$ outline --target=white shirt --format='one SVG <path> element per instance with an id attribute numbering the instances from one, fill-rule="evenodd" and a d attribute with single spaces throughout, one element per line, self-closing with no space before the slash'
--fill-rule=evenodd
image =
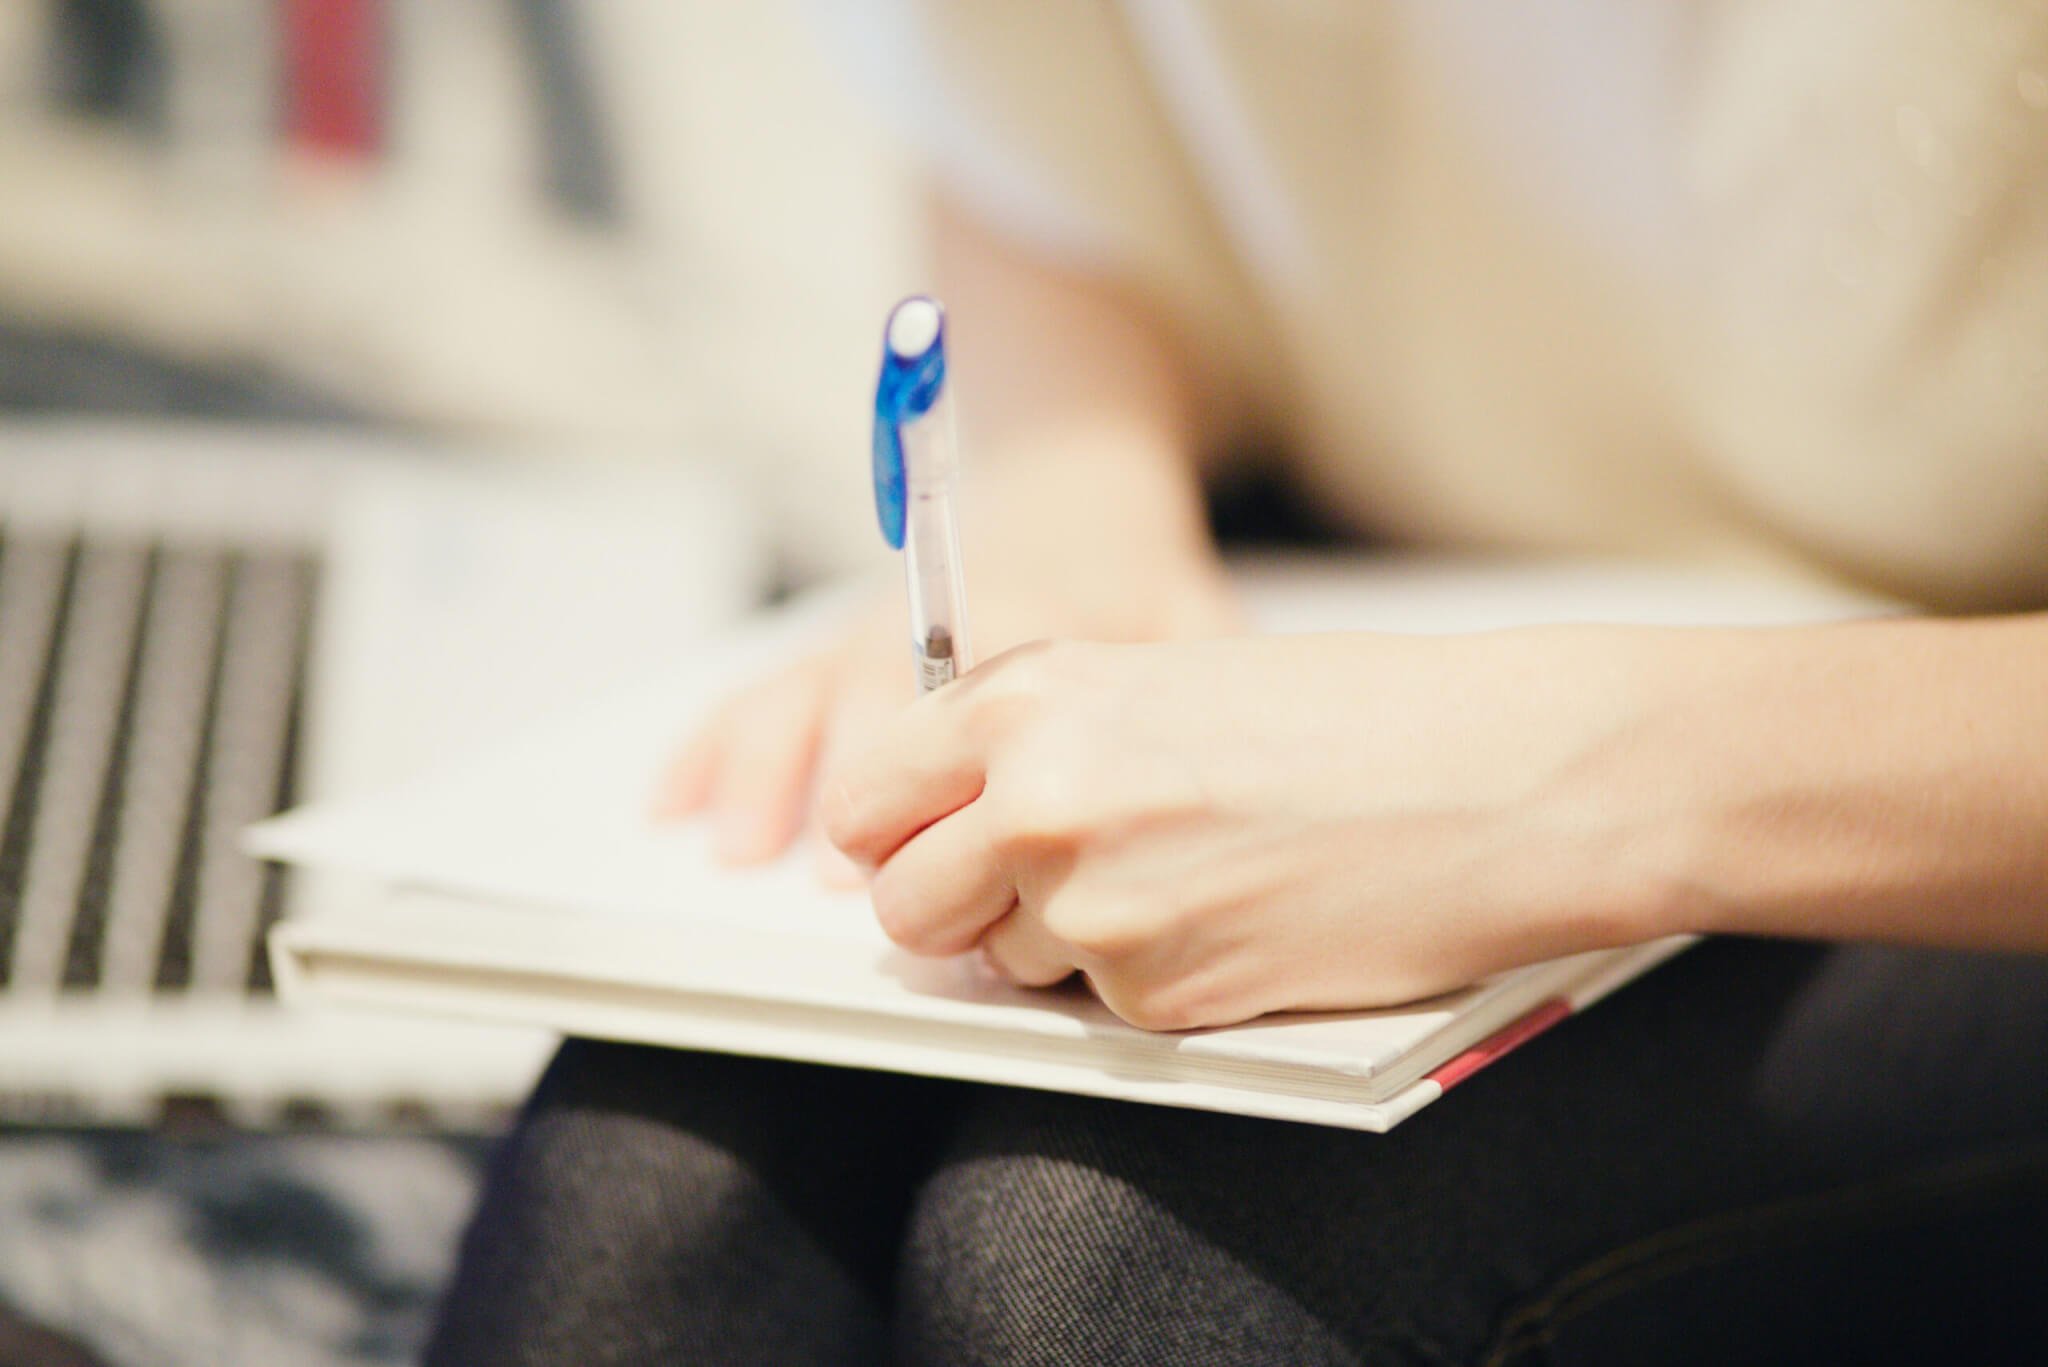
<path id="1" fill-rule="evenodd" d="M 1221 415 L 1259 414 L 1281 428 L 1330 509 L 1395 536 L 1438 544 L 1651 554 L 1849 577 L 1939 604 L 2048 607 L 2048 10 L 2016 0 L 1947 7 L 1904 0 L 1088 0 L 899 0 L 861 16 L 865 56 L 940 170 L 996 223 L 1060 256 L 1128 274 L 1152 292 L 1202 360 Z"/>

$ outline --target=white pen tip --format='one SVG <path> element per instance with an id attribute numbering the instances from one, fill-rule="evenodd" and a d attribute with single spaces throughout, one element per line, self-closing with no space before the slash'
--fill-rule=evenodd
<path id="1" fill-rule="evenodd" d="M 938 338 L 942 317 L 940 308 L 933 300 L 921 296 L 905 300 L 895 308 L 890 317 L 886 337 L 889 350 L 902 360 L 912 360 L 927 353 Z"/>

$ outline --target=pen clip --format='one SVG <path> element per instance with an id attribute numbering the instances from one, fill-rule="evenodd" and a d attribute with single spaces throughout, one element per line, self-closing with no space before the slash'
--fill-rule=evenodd
<path id="1" fill-rule="evenodd" d="M 907 510 L 907 477 L 902 427 L 928 413 L 938 400 L 945 380 L 945 352 L 942 320 L 931 332 L 928 343 L 915 353 L 906 355 L 895 346 L 897 313 L 912 305 L 938 313 L 936 303 L 922 296 L 914 296 L 892 312 L 876 394 L 873 439 L 873 473 L 877 515 L 886 542 L 893 550 L 903 548 Z"/>

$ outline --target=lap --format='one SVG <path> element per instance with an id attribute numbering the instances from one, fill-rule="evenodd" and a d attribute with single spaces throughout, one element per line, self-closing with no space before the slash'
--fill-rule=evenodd
<path id="1" fill-rule="evenodd" d="M 931 1162 L 930 1146 L 956 1089 L 924 1080 L 574 1039 L 563 1046 L 492 1164 L 426 1359 L 432 1364 L 537 1367 L 687 1362 L 865 1363 L 874 1360 L 886 1335 L 886 1303 L 910 1191 Z"/>
<path id="2" fill-rule="evenodd" d="M 912 1241 L 947 1253 L 929 1314 L 943 1329 L 952 1305 L 978 1305 L 1024 1261 L 1059 1294 L 1128 1307 L 1134 1278 L 1155 1287 L 1148 1321 L 1215 1336 L 1226 1283 L 1265 1288 L 1308 1338 L 1330 1340 L 1326 1360 L 1476 1361 L 1544 1348 L 1563 1360 L 1715 1360 L 1756 1355 L 1760 1337 L 1783 1346 L 1859 1333 L 1882 1348 L 1955 1347 L 1954 1332 L 1998 1332 L 1999 1317 L 2027 1310 L 2027 1278 L 2048 1250 L 2048 960 L 1725 941 L 1704 946 L 1534 1043 L 1385 1137 L 1018 1092 L 980 1092 L 921 1198 Z M 1032 1216 L 1058 1229 L 1032 1246 L 1008 1234 Z M 1239 1337 L 1246 1346 L 1272 1338 L 1255 1316 Z M 1144 1360 L 1137 1343 L 1094 1361 Z"/>
<path id="3" fill-rule="evenodd" d="M 577 1237 L 563 1226 L 605 1220 L 602 1240 L 686 1242 L 702 1233 L 704 1202 L 628 1200 L 619 1192 L 698 1190 L 764 1192 L 830 1240 L 838 1263 L 866 1264 L 906 1359 L 957 1362 L 1517 1361 L 1535 1349 L 1556 1361 L 1757 1359 L 1773 1343 L 1788 1361 L 1862 1337 L 1883 1347 L 1925 1346 L 1927 1332 L 1995 1332 L 2029 1309 L 2021 1279 L 2048 1251 L 2048 960 L 1733 941 L 1704 945 L 1536 1041 L 1385 1136 L 1044 1094 L 605 1045 L 569 1045 L 515 1136 L 487 1195 L 486 1224 L 524 1203 L 533 1244 Z M 602 1210 L 522 1193 L 516 1172 L 579 1171 L 594 1146 Z M 647 1313 L 688 1316 L 683 1300 Z"/>

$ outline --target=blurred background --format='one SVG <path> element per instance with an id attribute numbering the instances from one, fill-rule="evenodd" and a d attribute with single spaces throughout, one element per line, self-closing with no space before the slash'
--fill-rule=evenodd
<path id="1" fill-rule="evenodd" d="M 380 1363 L 412 1360 L 489 1142 L 548 1051 L 543 1037 L 278 1012 L 271 997 L 262 931 L 293 905 L 348 889 L 292 885 L 238 853 L 239 828 L 295 799 L 386 782 L 686 645 L 777 590 L 871 556 L 864 445 L 876 322 L 921 276 L 908 162 L 851 91 L 795 0 L 5 0 L 0 5 L 0 1363 Z"/>

